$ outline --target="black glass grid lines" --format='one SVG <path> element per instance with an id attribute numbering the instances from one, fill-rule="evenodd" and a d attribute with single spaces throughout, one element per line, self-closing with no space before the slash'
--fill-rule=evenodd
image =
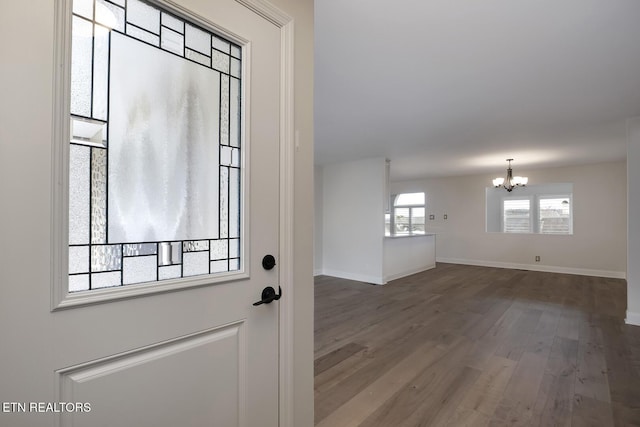
<path id="1" fill-rule="evenodd" d="M 72 28 L 71 131 L 70 149 L 77 146 L 70 161 L 70 191 L 69 291 L 74 292 L 240 270 L 241 136 L 240 124 L 241 98 L 241 47 L 157 6 L 138 0 L 75 0 L 73 6 Z M 112 36 L 114 32 L 188 61 L 217 71 L 220 94 L 218 101 L 219 117 L 211 119 L 219 121 L 218 140 L 211 143 L 217 145 L 219 158 L 218 235 L 194 240 L 149 241 L 114 243 L 109 240 L 108 214 L 110 103 Z"/>

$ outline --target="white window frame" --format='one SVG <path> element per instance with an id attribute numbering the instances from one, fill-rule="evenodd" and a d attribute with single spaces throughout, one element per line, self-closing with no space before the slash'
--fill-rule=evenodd
<path id="1" fill-rule="evenodd" d="M 574 212 L 573 205 L 573 195 L 570 193 L 544 193 L 528 196 L 507 196 L 501 198 L 500 223 L 500 229 L 502 233 L 509 234 L 539 234 L 544 235 L 567 236 L 574 234 L 573 221 Z M 541 232 L 540 221 L 540 201 L 544 199 L 560 199 L 560 198 L 569 200 L 569 233 L 545 233 Z M 529 208 L 530 214 L 529 232 L 509 232 L 505 231 L 504 203 L 510 200 L 529 200 L 530 206 Z"/>

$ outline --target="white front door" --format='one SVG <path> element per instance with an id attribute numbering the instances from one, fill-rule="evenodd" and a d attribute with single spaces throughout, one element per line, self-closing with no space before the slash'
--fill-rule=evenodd
<path id="1" fill-rule="evenodd" d="M 225 36 L 241 48 L 242 68 L 214 71 L 197 69 L 188 88 L 173 88 L 178 98 L 208 87 L 210 74 L 218 76 L 212 92 L 231 91 L 231 97 L 219 102 L 236 102 L 228 78 L 220 80 L 222 74 L 242 76 L 241 123 L 234 131 L 232 117 L 227 130 L 203 124 L 197 132 L 227 133 L 240 132 L 241 147 L 221 147 L 215 156 L 222 168 L 231 163 L 241 188 L 239 199 L 228 175 L 214 173 L 216 186 L 229 193 L 215 202 L 214 236 L 209 235 L 205 218 L 201 237 L 176 232 L 178 237 L 164 237 L 168 218 L 182 217 L 171 198 L 157 204 L 162 192 L 144 195 L 144 182 L 154 181 L 145 175 L 140 181 L 118 180 L 116 143 L 109 140 L 108 168 L 110 204 L 104 210 L 112 217 L 121 214 L 123 223 L 135 221 L 135 226 L 107 227 L 109 235 L 100 245 L 118 247 L 120 260 L 106 269 L 88 262 L 84 270 L 72 262 L 72 293 L 67 292 L 67 275 L 55 264 L 66 260 L 67 240 L 81 219 L 71 215 L 71 227 L 59 222 L 67 217 L 58 192 L 62 190 L 56 156 L 61 152 L 51 147 L 61 130 L 60 120 L 69 120 L 69 112 L 61 111 L 59 94 L 74 87 L 59 79 L 73 67 L 59 62 L 62 39 L 55 38 L 54 17 L 60 25 L 71 26 L 71 0 L 40 2 L 3 2 L 0 13 L 3 54 L 0 172 L 2 176 L 0 321 L 4 332 L 0 342 L 0 426 L 220 426 L 278 426 L 279 409 L 279 301 L 253 306 L 267 285 L 278 291 L 279 270 L 263 268 L 262 258 L 269 253 L 279 263 L 280 184 L 279 179 L 281 44 L 281 29 L 236 0 L 181 0 L 176 3 L 140 2 L 133 0 L 89 0 L 96 16 L 108 9 L 125 24 L 108 39 L 109 60 L 131 64 L 122 69 L 109 68 L 111 75 L 102 80 L 95 70 L 89 92 L 104 84 L 110 109 L 117 99 L 156 78 L 153 67 L 168 69 L 174 65 L 149 64 L 158 55 L 172 56 L 171 61 L 215 62 L 216 51 L 208 57 L 197 49 L 201 33 L 186 26 Z M 166 157 L 144 154 L 132 163 L 134 152 L 120 152 L 124 169 L 142 168 L 133 175 L 152 173 L 160 181 L 174 175 L 156 172 L 181 161 L 178 154 Z M 149 109 L 165 109 L 163 128 L 170 132 L 185 116 L 153 100 L 124 113 L 119 119 L 123 123 Z M 158 31 L 167 33 L 166 43 L 155 39 L 146 16 L 149 6 L 163 8 L 171 15 Z M 110 126 L 118 120 L 114 111 L 109 113 L 109 138 L 140 131 L 153 136 L 148 128 Z M 196 259 L 202 254 L 210 271 L 218 271 L 216 250 L 223 248 L 222 273 L 203 274 Z M 181 171 L 192 179 L 208 177 L 208 167 L 187 166 Z M 137 80 L 113 88 L 128 73 L 140 73 Z M 134 55 L 123 53 L 131 42 L 146 46 Z M 131 256 L 133 244 L 143 242 L 142 257 Z M 99 127 L 102 118 L 70 125 Z M 221 218 L 233 207 L 241 212 L 240 218 Z M 66 159 L 93 148 L 92 143 L 61 158 Z M 188 195 L 200 197 L 206 188 L 190 187 Z M 221 233 L 237 222 L 238 236 Z M 70 257 L 82 254 L 85 246 L 75 245 Z M 87 175 L 95 187 L 96 169 L 89 169 Z M 191 128 L 180 123 L 180 129 L 193 139 Z M 170 253 L 165 241 L 180 240 Z M 144 215 L 125 216 L 132 206 Z M 199 106 L 208 102 L 199 94 L 195 98 Z M 93 45 L 95 59 L 103 46 Z M 79 182 L 78 174 L 71 177 L 72 187 Z M 192 38 L 193 53 L 184 45 Z M 202 241 L 188 248 L 190 239 Z M 120 281 L 113 289 L 110 277 Z M 142 143 L 157 143 L 151 136 Z M 87 218 L 93 222 L 93 205 Z M 85 191 L 81 185 L 70 193 Z M 175 278 L 154 282 L 162 276 Z M 89 245 L 86 254 L 95 255 Z"/>

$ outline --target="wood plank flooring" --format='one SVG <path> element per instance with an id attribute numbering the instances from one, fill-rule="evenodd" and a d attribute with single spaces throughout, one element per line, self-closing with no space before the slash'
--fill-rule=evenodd
<path id="1" fill-rule="evenodd" d="M 624 325 L 626 305 L 626 284 L 624 280 L 438 263 L 437 268 L 378 286 L 325 276 L 315 277 L 315 418 L 317 427 L 502 426 L 640 426 L 640 327 Z"/>

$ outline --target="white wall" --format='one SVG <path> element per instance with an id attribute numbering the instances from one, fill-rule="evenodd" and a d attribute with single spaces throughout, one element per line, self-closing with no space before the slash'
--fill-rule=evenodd
<path id="1" fill-rule="evenodd" d="M 375 158 L 351 162 L 324 165 L 322 170 L 323 186 L 322 214 L 323 218 L 323 238 L 322 273 L 328 275 L 378 284 L 384 284 L 383 266 L 385 159 Z"/>
<path id="2" fill-rule="evenodd" d="M 388 237 L 384 239 L 384 273 L 386 282 L 413 274 L 436 267 L 435 243 L 436 235 L 425 235 L 423 236 L 399 237 Z"/>
<path id="3" fill-rule="evenodd" d="M 323 227 L 323 168 L 317 165 L 314 169 L 314 211 L 315 215 L 314 222 L 314 275 L 318 275 L 322 273 L 323 267 L 323 236 L 324 232 Z"/>
<path id="4" fill-rule="evenodd" d="M 559 182 L 573 183 L 574 234 L 569 236 L 491 233 L 485 232 L 485 188 L 491 185 L 491 180 L 500 174 L 452 177 L 406 182 L 391 183 L 391 193 L 422 191 L 426 192 L 426 215 L 435 214 L 436 220 L 427 220 L 427 231 L 437 233 L 436 253 L 438 261 L 583 274 L 610 277 L 624 277 L 626 269 L 626 162 L 612 162 L 599 164 L 535 170 L 517 170 L 518 175 L 528 176 L 530 184 L 539 184 Z M 536 255 L 541 256 L 541 262 L 534 261 Z M 444 214 L 448 216 L 447 220 L 442 219 Z"/>
<path id="5" fill-rule="evenodd" d="M 627 307 L 626 322 L 630 324 L 640 325 L 640 165 L 640 117 L 628 120 L 627 178 L 628 182 L 628 236 L 627 259 Z"/>

